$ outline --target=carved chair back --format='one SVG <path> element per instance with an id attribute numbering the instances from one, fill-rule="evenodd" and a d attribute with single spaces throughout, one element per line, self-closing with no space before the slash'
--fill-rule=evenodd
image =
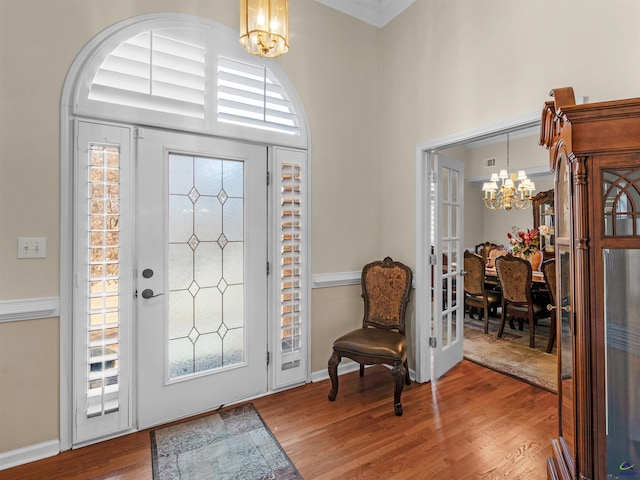
<path id="1" fill-rule="evenodd" d="M 552 305 L 557 306 L 556 293 L 557 284 L 556 269 L 556 263 L 554 259 L 543 262 L 542 266 L 542 270 L 545 280 L 549 294 L 550 299 Z"/>
<path id="2" fill-rule="evenodd" d="M 485 292 L 485 266 L 482 257 L 478 254 L 471 253 L 467 249 L 464 253 L 464 269 L 466 273 L 464 279 L 464 290 L 465 294 L 477 296 L 483 296 Z"/>
<path id="3" fill-rule="evenodd" d="M 362 296 L 364 300 L 364 308 L 363 327 L 373 327 L 397 330 L 404 335 L 405 329 L 405 317 L 412 281 L 412 272 L 410 268 L 402 263 L 393 261 L 389 256 L 383 260 L 373 262 L 363 267 L 361 280 L 362 288 Z"/>
<path id="4" fill-rule="evenodd" d="M 520 257 L 516 257 L 509 253 L 496 259 L 496 269 L 502 289 L 503 300 L 515 305 L 526 305 L 532 303 L 531 287 L 532 283 L 532 268 L 530 262 Z"/>

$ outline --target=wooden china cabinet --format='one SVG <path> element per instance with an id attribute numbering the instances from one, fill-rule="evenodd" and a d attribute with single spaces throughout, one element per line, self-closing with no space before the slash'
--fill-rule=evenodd
<path id="1" fill-rule="evenodd" d="M 555 240 L 554 242 L 555 232 L 553 231 L 554 223 L 554 189 L 539 193 L 531 199 L 533 216 L 533 227 L 539 229 L 542 225 L 551 228 L 552 232 L 548 235 L 540 235 L 540 248 L 543 254 L 543 260 L 547 260 L 555 258 L 554 247 L 555 249 Z"/>
<path id="2" fill-rule="evenodd" d="M 555 250 L 558 280 L 558 364 L 559 438 L 552 440 L 552 455 L 548 461 L 548 479 L 640 479 L 640 98 L 576 105 L 572 88 L 552 89 L 553 100 L 545 103 L 542 116 L 541 144 L 550 150 L 550 160 L 555 179 Z"/>

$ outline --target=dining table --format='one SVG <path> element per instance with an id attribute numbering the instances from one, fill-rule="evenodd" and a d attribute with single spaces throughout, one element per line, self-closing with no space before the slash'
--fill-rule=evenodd
<path id="1" fill-rule="evenodd" d="M 488 280 L 493 280 L 498 283 L 498 275 L 495 267 L 485 266 L 485 275 Z M 535 283 L 547 284 L 546 283 L 543 272 L 534 270 L 532 272 L 532 281 Z"/>

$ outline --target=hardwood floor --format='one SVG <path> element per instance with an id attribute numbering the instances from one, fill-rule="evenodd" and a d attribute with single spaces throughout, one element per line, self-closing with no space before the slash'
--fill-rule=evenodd
<path id="1" fill-rule="evenodd" d="M 550 454 L 550 439 L 557 435 L 557 395 L 548 392 L 472 363 L 465 360 L 437 381 L 425 384 L 413 383 L 403 391 L 404 416 L 396 418 L 393 413 L 393 382 L 390 372 L 382 366 L 369 368 L 361 379 L 356 372 L 341 376 L 336 402 L 328 402 L 329 380 L 314 383 L 254 400 L 254 404 L 305 480 L 398 479 L 513 479 L 542 480 L 546 478 L 546 459 Z M 145 430 L 116 439 L 60 454 L 54 457 L 0 472 L 0 480 L 65 480 L 76 479 L 143 480 L 152 479 L 149 431 Z"/>

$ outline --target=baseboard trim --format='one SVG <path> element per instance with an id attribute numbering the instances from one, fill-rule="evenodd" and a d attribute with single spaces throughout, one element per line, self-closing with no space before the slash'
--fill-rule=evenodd
<path id="1" fill-rule="evenodd" d="M 338 365 L 338 375 L 341 375 L 359 370 L 359 364 L 350 360 Z M 311 380 L 313 383 L 329 379 L 328 370 L 324 369 L 316 372 L 312 372 Z"/>
<path id="2" fill-rule="evenodd" d="M 6 452 L 0 453 L 0 471 L 35 461 L 54 456 L 60 453 L 60 444 L 59 440 L 52 440 Z"/>
<path id="3" fill-rule="evenodd" d="M 4 301 L 0 301 L 0 323 L 27 320 L 55 317 L 59 316 L 59 306 L 60 300 L 55 296 L 50 298 L 38 298 L 14 300 Z"/>
<path id="4" fill-rule="evenodd" d="M 350 360 L 338 364 L 338 375 L 341 375 L 359 370 L 359 364 Z M 328 371 L 329 370 L 325 369 L 320 371 L 316 371 L 312 373 L 311 380 L 313 383 L 329 379 Z M 409 373 L 411 379 L 416 379 L 415 370 L 410 368 Z M 389 369 L 391 369 L 391 366 L 387 365 L 382 365 Z M 364 368 L 368 368 L 374 365 L 369 365 Z"/>

